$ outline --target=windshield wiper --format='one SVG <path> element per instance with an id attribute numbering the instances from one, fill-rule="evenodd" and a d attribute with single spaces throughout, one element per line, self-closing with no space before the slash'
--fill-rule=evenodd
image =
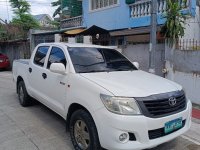
<path id="1" fill-rule="evenodd" d="M 134 71 L 136 69 L 130 68 L 117 68 L 119 69 L 114 69 L 114 71 Z"/>
<path id="2" fill-rule="evenodd" d="M 111 72 L 108 70 L 92 70 L 88 71 L 83 71 L 78 73 L 89 73 L 102 72 Z"/>
<path id="3" fill-rule="evenodd" d="M 95 63 L 87 65 L 77 64 L 72 64 L 75 66 L 88 67 L 95 65 L 102 64 L 106 63 L 104 62 L 97 62 L 99 63 Z"/>

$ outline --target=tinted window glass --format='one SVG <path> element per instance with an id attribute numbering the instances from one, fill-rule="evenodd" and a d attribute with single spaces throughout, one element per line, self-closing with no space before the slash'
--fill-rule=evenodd
<path id="1" fill-rule="evenodd" d="M 74 47 L 70 47 L 72 48 L 68 48 L 69 53 L 76 72 L 79 73 L 99 72 L 104 72 L 104 71 L 108 72 L 113 71 L 122 71 L 137 70 L 135 66 L 120 53 L 117 51 L 113 49 L 97 48 L 86 48 Z"/>
<path id="2" fill-rule="evenodd" d="M 39 47 L 35 55 L 34 59 L 34 63 L 40 66 L 44 66 L 44 64 L 47 52 L 48 52 L 49 47 L 47 46 L 43 46 Z"/>
<path id="3" fill-rule="evenodd" d="M 61 49 L 57 47 L 53 47 L 50 54 L 47 67 L 49 69 L 51 64 L 54 63 L 63 63 L 66 68 L 66 59 L 64 53 Z"/>

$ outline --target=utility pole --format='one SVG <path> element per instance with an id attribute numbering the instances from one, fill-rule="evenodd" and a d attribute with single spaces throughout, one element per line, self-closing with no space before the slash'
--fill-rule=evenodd
<path id="1" fill-rule="evenodd" d="M 151 0 L 151 27 L 150 38 L 149 53 L 149 72 L 155 74 L 155 55 L 156 49 L 157 39 L 156 35 L 157 31 L 157 0 Z"/>

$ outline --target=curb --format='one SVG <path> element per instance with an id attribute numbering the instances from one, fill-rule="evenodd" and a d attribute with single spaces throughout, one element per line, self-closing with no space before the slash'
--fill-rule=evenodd
<path id="1" fill-rule="evenodd" d="M 196 119 L 200 119 L 200 110 L 195 108 L 193 108 L 192 111 L 192 117 Z"/>

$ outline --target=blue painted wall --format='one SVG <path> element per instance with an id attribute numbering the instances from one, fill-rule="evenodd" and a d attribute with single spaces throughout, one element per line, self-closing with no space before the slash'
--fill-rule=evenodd
<path id="1" fill-rule="evenodd" d="M 129 4 L 128 6 L 125 2 L 125 0 L 119 0 L 119 5 L 118 5 L 114 7 L 104 9 L 95 11 L 90 11 L 89 6 L 89 1 L 91 0 L 83 0 L 83 25 L 88 28 L 92 26 L 93 25 L 95 25 L 108 30 L 115 30 L 129 28 L 140 27 L 145 26 L 149 26 L 150 24 L 150 16 L 148 16 L 137 18 L 131 18 L 130 15 L 130 11 Z M 189 11 L 187 10 L 186 12 L 190 12 L 193 16 L 195 15 L 196 1 L 197 0 L 190 0 L 191 2 L 190 9 Z M 158 24 L 163 24 L 165 21 L 165 19 L 160 15 L 159 14 L 157 18 L 158 20 Z"/>

